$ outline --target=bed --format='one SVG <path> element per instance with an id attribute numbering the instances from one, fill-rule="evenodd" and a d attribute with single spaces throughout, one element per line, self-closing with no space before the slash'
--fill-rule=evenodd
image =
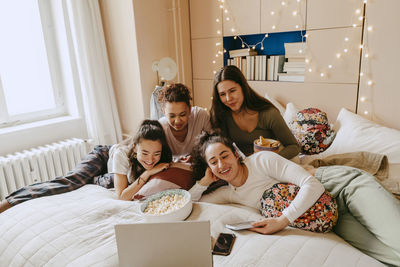
<path id="1" fill-rule="evenodd" d="M 138 212 L 139 202 L 117 201 L 113 192 L 95 185 L 87 185 L 75 191 L 53 196 L 40 198 L 25 202 L 0 214 L 0 266 L 118 266 L 118 255 L 114 232 L 114 224 L 136 223 L 142 220 Z M 237 238 L 231 256 L 213 256 L 214 266 L 385 266 L 353 247 L 334 233 L 319 234 L 288 227 L 275 235 L 262 235 L 248 231 L 236 232 Z M 400 131 L 389 129 L 366 120 L 346 110 L 342 110 L 338 116 L 337 135 L 330 148 L 325 151 L 325 155 L 355 151 L 366 150 L 377 153 L 385 152 L 389 159 L 389 176 L 386 180 L 388 188 L 395 195 L 400 181 Z M 211 224 L 211 234 L 214 239 L 221 232 L 232 232 L 224 227 L 224 224 L 261 218 L 257 210 L 235 205 L 220 205 L 196 202 L 190 215 L 186 220 L 209 220 Z M 362 144 L 365 138 L 367 144 Z"/>

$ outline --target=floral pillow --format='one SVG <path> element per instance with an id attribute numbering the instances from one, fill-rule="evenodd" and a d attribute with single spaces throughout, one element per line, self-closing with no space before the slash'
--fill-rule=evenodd
<path id="1" fill-rule="evenodd" d="M 312 207 L 311 207 L 302 215 L 293 222 L 290 226 L 310 231 L 323 233 L 331 231 L 333 227 L 336 223 L 338 218 L 338 209 L 336 199 L 332 197 L 328 191 L 325 191 Z M 294 199 L 300 189 L 301 188 L 293 184 L 287 183 L 278 183 L 265 191 L 261 199 L 261 212 L 263 216 L 268 218 L 273 217 L 278 217 L 282 215 L 282 211 L 287 208 Z"/>
<path id="2" fill-rule="evenodd" d="M 331 128 L 328 122 L 326 113 L 316 108 L 308 108 L 297 112 L 296 118 L 288 124 L 289 127 L 292 132 L 297 140 L 301 148 L 301 152 L 308 155 L 321 153 L 329 147 L 333 140 L 335 136 L 335 132 Z"/>

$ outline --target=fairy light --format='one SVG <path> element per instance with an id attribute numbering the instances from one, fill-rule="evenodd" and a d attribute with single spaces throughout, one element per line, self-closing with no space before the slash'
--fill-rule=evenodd
<path id="1" fill-rule="evenodd" d="M 363 95 L 360 99 L 361 102 L 365 102 L 366 101 L 366 97 L 364 96 Z"/>
<path id="2" fill-rule="evenodd" d="M 214 60 L 211 62 L 214 64 L 216 64 L 216 61 Z"/>
<path id="3" fill-rule="evenodd" d="M 369 112 L 366 110 L 364 112 L 365 115 L 368 115 Z"/>
<path id="4" fill-rule="evenodd" d="M 369 30 L 370 32 L 374 29 L 373 28 L 372 26 L 368 26 L 367 30 L 368 28 L 368 32 Z"/>
<path id="5" fill-rule="evenodd" d="M 361 10 L 360 9 L 356 9 L 355 13 L 358 14 L 362 13 L 361 12 Z"/>
<path id="6" fill-rule="evenodd" d="M 323 77 L 326 75 L 324 73 L 320 73 L 320 76 Z"/>
<path id="7" fill-rule="evenodd" d="M 347 38 L 346 36 L 344 39 L 345 42 L 348 42 L 349 40 L 348 36 Z"/>
<path id="8" fill-rule="evenodd" d="M 328 68 L 331 69 L 332 69 L 333 66 L 332 65 L 328 65 Z"/>
<path id="9" fill-rule="evenodd" d="M 368 80 L 367 84 L 369 85 L 367 86 L 371 86 L 373 84 L 372 80 Z"/>
<path id="10" fill-rule="evenodd" d="M 367 52 L 365 55 L 365 58 L 368 58 L 369 56 L 369 54 Z"/>
<path id="11" fill-rule="evenodd" d="M 272 25 L 272 29 L 275 30 L 276 28 L 276 26 L 274 25 Z"/>
<path id="12" fill-rule="evenodd" d="M 286 2 L 282 1 L 281 4 L 282 6 L 286 6 Z"/>
<path id="13" fill-rule="evenodd" d="M 217 23 L 220 21 L 218 17 L 216 20 Z"/>
<path id="14" fill-rule="evenodd" d="M 228 21 L 230 21 L 230 18 L 228 17 L 225 19 Z"/>
<path id="15" fill-rule="evenodd" d="M 307 57 L 305 60 L 305 64 L 306 62 L 308 64 L 310 61 Z"/>
<path id="16" fill-rule="evenodd" d="M 343 51 L 344 51 L 345 54 L 346 52 L 347 54 L 348 50 L 346 47 Z"/>
<path id="17" fill-rule="evenodd" d="M 310 68 L 309 67 L 308 72 L 312 72 L 312 69 Z"/>
<path id="18" fill-rule="evenodd" d="M 341 56 L 340 52 L 339 54 L 338 52 L 336 55 L 337 58 L 340 58 Z"/>
<path id="19" fill-rule="evenodd" d="M 293 11 L 292 14 L 294 16 L 298 15 L 297 14 L 297 11 Z"/>
<path id="20" fill-rule="evenodd" d="M 354 29 L 357 25 L 358 24 L 352 24 L 352 26 Z"/>

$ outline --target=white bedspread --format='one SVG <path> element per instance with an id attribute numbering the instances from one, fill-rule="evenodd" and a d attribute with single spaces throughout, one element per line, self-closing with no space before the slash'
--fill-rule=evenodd
<path id="1" fill-rule="evenodd" d="M 118 266 L 117 248 L 114 233 L 114 224 L 131 223 L 141 221 L 138 211 L 138 203 L 115 200 L 114 193 L 98 186 L 88 185 L 69 193 L 27 201 L 0 214 L 0 266 Z M 214 266 L 359 266 L 383 266 L 379 262 L 364 254 L 345 242 L 335 234 L 317 234 L 292 228 L 288 228 L 277 234 L 267 236 L 248 231 L 236 232 L 237 238 L 230 256 L 214 256 Z M 260 218 L 258 211 L 232 205 L 218 205 L 203 203 L 194 203 L 192 213 L 188 220 L 211 220 L 211 233 L 214 238 L 221 232 L 231 232 L 223 226 L 230 223 L 251 219 Z"/>

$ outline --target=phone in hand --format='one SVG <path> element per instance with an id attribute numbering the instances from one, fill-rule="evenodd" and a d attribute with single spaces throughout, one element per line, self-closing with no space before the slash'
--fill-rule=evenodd
<path id="1" fill-rule="evenodd" d="M 255 222 L 253 221 L 247 221 L 243 222 L 230 224 L 225 224 L 226 228 L 237 231 L 239 230 L 243 230 L 255 227 L 251 224 Z"/>
<path id="2" fill-rule="evenodd" d="M 213 249 L 212 253 L 216 255 L 222 255 L 226 256 L 230 254 L 236 237 L 234 234 L 228 233 L 220 233 L 214 246 Z"/>

